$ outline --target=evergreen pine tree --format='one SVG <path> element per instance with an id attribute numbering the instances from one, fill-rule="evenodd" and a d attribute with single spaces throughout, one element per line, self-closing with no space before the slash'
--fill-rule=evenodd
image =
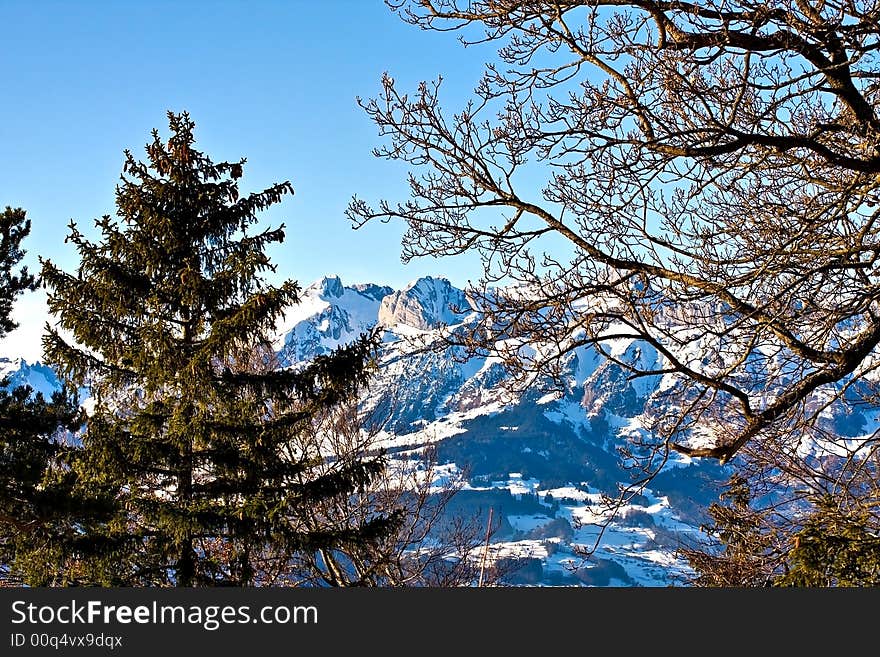
<path id="1" fill-rule="evenodd" d="M 93 518 L 100 518 L 102 508 L 112 507 L 112 497 L 100 495 L 95 492 L 85 497 L 81 496 L 69 464 L 80 450 L 74 439 L 82 417 L 73 395 L 57 391 L 48 401 L 28 386 L 19 387 L 0 390 L 0 536 L 0 580 L 38 586 L 65 584 L 80 581 L 85 574 L 78 569 L 79 554 L 89 550 L 90 537 L 84 531 Z"/>
<path id="2" fill-rule="evenodd" d="M 862 495 L 835 491 L 799 499 L 796 509 L 775 504 L 757 506 L 747 479 L 735 474 L 722 497 L 723 504 L 714 504 L 709 507 L 711 523 L 703 528 L 713 540 L 709 545 L 680 550 L 696 573 L 692 581 L 695 586 L 716 587 L 786 586 L 816 587 L 880 586 L 880 539 L 876 510 L 876 496 L 862 491 Z M 786 527 L 778 527 L 778 516 L 785 517 Z"/>
<path id="3" fill-rule="evenodd" d="M 31 223 L 26 217 L 26 213 L 23 209 L 6 206 L 4 212 L 0 214 L 0 339 L 17 326 L 11 317 L 13 302 L 23 291 L 36 289 L 36 280 L 28 271 L 26 266 L 16 270 L 25 253 L 21 247 L 22 240 L 30 234 Z"/>
<path id="4" fill-rule="evenodd" d="M 313 527 L 308 512 L 322 500 L 365 487 L 383 468 L 383 458 L 337 459 L 338 466 L 327 469 L 327 455 L 300 449 L 314 418 L 355 397 L 368 380 L 378 338 L 368 334 L 297 371 L 267 368 L 269 333 L 285 308 L 298 302 L 298 287 L 292 280 L 273 287 L 264 278 L 274 268 L 264 250 L 284 239 L 283 227 L 253 231 L 259 213 L 294 191 L 288 181 L 242 197 L 237 186 L 246 160 L 216 163 L 194 147 L 193 123 L 188 114 L 168 114 L 171 136 L 165 142 L 154 129 L 144 164 L 127 151 L 116 195 L 117 216 L 97 219 L 100 241 L 89 241 L 71 221 L 69 238 L 81 256 L 78 270 L 71 274 L 44 260 L 42 272 L 58 327 L 50 328 L 43 343 L 47 359 L 73 385 L 88 385 L 94 402 L 83 435 L 83 457 L 74 464 L 80 486 L 114 490 L 120 503 L 115 519 L 93 527 L 112 548 L 103 558 L 103 584 L 192 586 L 205 585 L 252 585 L 276 581 L 293 555 L 379 540 L 400 520 L 392 513 L 366 518 L 361 525 L 340 530 Z"/>
<path id="5" fill-rule="evenodd" d="M 827 495 L 814 501 L 813 511 L 805 521 L 803 529 L 795 535 L 792 549 L 788 557 L 789 565 L 785 574 L 773 583 L 778 586 L 843 587 L 880 586 L 880 538 L 878 534 L 876 513 L 872 513 L 868 508 L 848 508 L 833 495 Z"/>
<path id="6" fill-rule="evenodd" d="M 0 382 L 0 581 L 30 581 L 31 567 L 47 560 L 47 555 L 41 551 L 47 537 L 57 530 L 71 500 L 71 482 L 62 464 L 71 447 L 60 438 L 77 427 L 78 414 L 75 398 L 62 392 L 57 393 L 48 401 L 28 386 L 20 386 L 10 389 L 8 379 Z M 36 280 L 25 267 L 17 268 L 25 253 L 20 245 L 31 229 L 24 209 L 7 207 L 0 217 L 0 339 L 17 326 L 11 316 L 14 301 L 19 294 L 36 288 Z"/>
<path id="7" fill-rule="evenodd" d="M 753 494 L 747 479 L 735 474 L 731 478 L 720 498 L 720 503 L 711 504 L 708 510 L 710 522 L 702 528 L 712 540 L 710 545 L 680 548 L 680 552 L 688 561 L 695 573 L 691 583 L 696 586 L 707 587 L 752 587 L 770 585 L 783 567 L 785 556 L 778 551 L 780 537 L 764 514 L 752 508 Z"/>

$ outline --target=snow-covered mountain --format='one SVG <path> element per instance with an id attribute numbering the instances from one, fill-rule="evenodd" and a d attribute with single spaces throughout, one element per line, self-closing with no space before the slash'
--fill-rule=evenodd
<path id="1" fill-rule="evenodd" d="M 313 358 L 349 342 L 376 324 L 382 300 L 394 292 L 391 288 L 369 284 L 345 287 L 337 276 L 323 278 L 303 290 L 298 304 L 288 308 L 276 331 L 278 337 L 274 345 L 282 366 L 287 366 Z"/>
<path id="2" fill-rule="evenodd" d="M 383 297 L 380 304 L 377 319 L 379 324 L 389 327 L 404 326 L 425 330 L 437 328 L 441 325 L 455 324 L 463 320 L 467 313 L 469 305 L 464 292 L 452 286 L 448 280 L 442 278 L 424 277 L 412 283 L 400 291 L 392 292 Z"/>
<path id="3" fill-rule="evenodd" d="M 593 548 L 607 514 L 604 501 L 632 481 L 632 472 L 622 467 L 617 448 L 628 438 L 650 432 L 650 413 L 663 406 L 670 386 L 678 385 L 667 376 L 630 378 L 626 370 L 589 347 L 579 347 L 562 366 L 563 389 L 552 394 L 538 385 L 513 393 L 502 364 L 494 357 L 466 358 L 457 348 L 427 349 L 443 331 L 455 330 L 475 320 L 467 295 L 443 278 L 422 277 L 399 290 L 375 284 L 345 285 L 338 276 L 327 276 L 302 290 L 299 302 L 288 309 L 278 326 L 274 344 L 281 366 L 294 366 L 349 342 L 378 325 L 383 337 L 379 371 L 362 403 L 382 421 L 381 439 L 392 458 L 409 459 L 431 444 L 444 475 L 458 471 L 468 483 L 450 502 L 450 512 L 475 515 L 484 523 L 490 507 L 501 524 L 493 539 L 493 555 L 522 565 L 510 577 L 514 583 L 557 585 L 663 586 L 684 581 L 688 568 L 675 554 L 679 545 L 699 539 L 704 508 L 716 500 L 728 473 L 714 462 L 674 457 L 646 489 L 623 506 L 607 528 L 590 562 L 583 562 L 580 548 Z M 0 360 L 0 372 L 15 385 L 26 383 L 47 395 L 59 385 L 51 369 L 19 360 Z M 865 409 L 842 409 L 832 404 L 826 409 L 828 429 L 841 436 L 854 436 L 877 427 L 876 418 Z M 605 344 L 617 359 L 646 369 L 661 365 L 659 353 L 649 345 L 630 339 L 620 339 Z"/>
<path id="4" fill-rule="evenodd" d="M 37 393 L 41 393 L 47 400 L 55 390 L 60 389 L 61 384 L 56 374 L 51 368 L 39 363 L 30 364 L 23 358 L 8 359 L 0 357 L 0 383 L 8 378 L 7 385 L 11 388 L 28 385 Z"/>
<path id="5" fill-rule="evenodd" d="M 289 310 L 279 330 L 276 345 L 282 365 L 292 365 L 338 346 L 377 325 L 384 329 L 380 370 L 364 404 L 384 421 L 381 437 L 392 455 L 404 459 L 431 444 L 444 468 L 464 470 L 469 483 L 452 506 L 462 512 L 485 514 L 490 506 L 502 521 L 493 546 L 496 556 L 518 560 L 523 566 L 513 581 L 544 584 L 665 585 L 682 580 L 687 567 L 673 555 L 676 547 L 699 536 L 700 510 L 716 498 L 726 474 L 717 465 L 680 458 L 618 514 L 589 564 L 582 562 L 578 547 L 593 547 L 605 515 L 603 496 L 617 496 L 619 486 L 631 482 L 631 473 L 622 467 L 616 449 L 624 435 L 645 431 L 644 410 L 664 384 L 658 376 L 630 380 L 622 368 L 586 347 L 573 352 L 567 364 L 565 389 L 560 396 L 535 388 L 511 395 L 501 363 L 493 357 L 467 358 L 453 347 L 440 351 L 424 348 L 436 339 L 441 331 L 472 320 L 466 294 L 442 278 L 421 278 L 398 290 L 375 285 L 343 285 L 338 277 L 327 277 L 304 289 L 300 303 Z M 613 344 L 614 355 L 624 361 L 654 365 L 660 356 L 650 346 L 625 339 Z"/>

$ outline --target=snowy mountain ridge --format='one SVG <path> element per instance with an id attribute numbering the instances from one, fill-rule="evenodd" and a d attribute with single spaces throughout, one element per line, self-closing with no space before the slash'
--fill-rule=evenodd
<path id="1" fill-rule="evenodd" d="M 13 388 L 26 385 L 32 388 L 34 392 L 41 393 L 46 399 L 50 398 L 53 392 L 60 389 L 61 384 L 55 372 L 49 367 L 38 362 L 31 364 L 21 357 L 12 359 L 0 357 L 0 381 L 8 379 L 7 386 Z"/>
<path id="2" fill-rule="evenodd" d="M 529 388 L 510 387 L 507 373 L 495 356 L 464 359 L 460 348 L 426 349 L 440 334 L 476 319 L 466 294 L 443 278 L 426 277 L 381 296 L 388 287 L 370 286 L 369 303 L 358 298 L 365 286 L 344 286 L 337 277 L 308 287 L 303 302 L 319 312 L 305 313 L 280 338 L 288 365 L 297 362 L 296 355 L 319 353 L 377 324 L 385 330 L 379 372 L 364 403 L 384 419 L 382 438 L 393 455 L 403 458 L 432 444 L 443 466 L 466 469 L 469 484 L 465 492 L 495 509 L 505 519 L 495 545 L 500 556 L 515 557 L 530 565 L 525 583 L 556 584 L 665 585 L 682 581 L 689 569 L 676 555 L 676 547 L 699 539 L 704 508 L 716 500 L 729 473 L 714 461 L 693 460 L 675 453 L 647 490 L 619 510 L 589 563 L 580 560 L 581 548 L 592 548 L 607 514 L 601 500 L 631 483 L 633 473 L 623 468 L 617 448 L 628 438 L 649 437 L 655 415 L 669 409 L 669 390 L 686 384 L 668 374 L 631 378 L 630 371 L 589 347 L 574 348 L 562 366 L 563 389 L 550 392 L 537 381 Z M 844 409 L 832 404 L 821 419 L 835 435 L 858 436 L 878 428 L 877 413 L 870 409 Z M 663 370 L 662 357 L 652 345 L 630 338 L 609 339 L 603 346 L 618 360 L 642 370 Z M 711 438 L 711 426 L 691 434 L 692 443 Z M 522 345 L 524 354 L 537 353 L 542 345 Z M 772 355 L 759 365 L 768 378 Z M 671 325 L 680 320 L 676 313 L 668 314 Z M 773 395 L 769 383 L 759 394 Z"/>

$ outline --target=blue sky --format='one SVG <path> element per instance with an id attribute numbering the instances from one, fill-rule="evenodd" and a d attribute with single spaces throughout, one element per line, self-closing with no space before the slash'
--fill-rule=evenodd
<path id="1" fill-rule="evenodd" d="M 4 27 L 0 57 L 0 145 L 0 204 L 24 207 L 33 223 L 26 261 L 36 268 L 36 255 L 47 256 L 71 271 L 77 264 L 75 252 L 63 241 L 71 218 L 89 235 L 94 217 L 114 212 L 114 193 L 126 147 L 140 157 L 154 127 L 167 136 L 166 110 L 189 111 L 196 124 L 197 146 L 216 160 L 248 158 L 241 190 L 254 191 L 281 180 L 291 180 L 296 194 L 263 215 L 264 225 L 287 224 L 288 240 L 270 252 L 281 276 L 307 284 L 328 273 L 340 274 L 344 282 L 376 282 L 399 287 L 423 274 L 444 275 L 460 286 L 480 275 L 475 257 L 400 263 L 401 225 L 376 223 L 354 232 L 343 214 L 352 193 L 370 200 L 406 197 L 405 168 L 373 157 L 370 150 L 381 143 L 375 127 L 355 102 L 356 96 L 371 97 L 379 91 L 382 72 L 387 70 L 404 88 L 413 89 L 420 80 L 444 76 L 444 108 L 455 112 L 469 95 L 492 51 L 461 47 L 454 33 L 425 32 L 400 20 L 379 0 L 260 0 L 94 1 L 0 0 L 0 22 Z M 27 295 L 15 309 L 22 328 L 0 344 L 0 355 L 23 355 L 31 361 L 39 357 L 39 328 L 44 320 L 40 295 Z"/>

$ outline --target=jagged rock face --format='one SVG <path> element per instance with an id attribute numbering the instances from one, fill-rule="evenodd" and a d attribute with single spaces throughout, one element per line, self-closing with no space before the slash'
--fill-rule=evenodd
<path id="1" fill-rule="evenodd" d="M 460 322 L 464 315 L 454 311 L 466 309 L 469 305 L 464 293 L 451 285 L 447 279 L 426 277 L 418 280 L 403 290 L 388 295 L 382 299 L 377 318 L 380 325 L 390 327 L 400 324 L 418 329 L 427 330 Z"/>
<path id="2" fill-rule="evenodd" d="M 337 275 L 333 277 L 327 277 L 320 281 L 320 296 L 327 298 L 338 298 L 344 295 L 344 289 L 341 280 Z"/>

